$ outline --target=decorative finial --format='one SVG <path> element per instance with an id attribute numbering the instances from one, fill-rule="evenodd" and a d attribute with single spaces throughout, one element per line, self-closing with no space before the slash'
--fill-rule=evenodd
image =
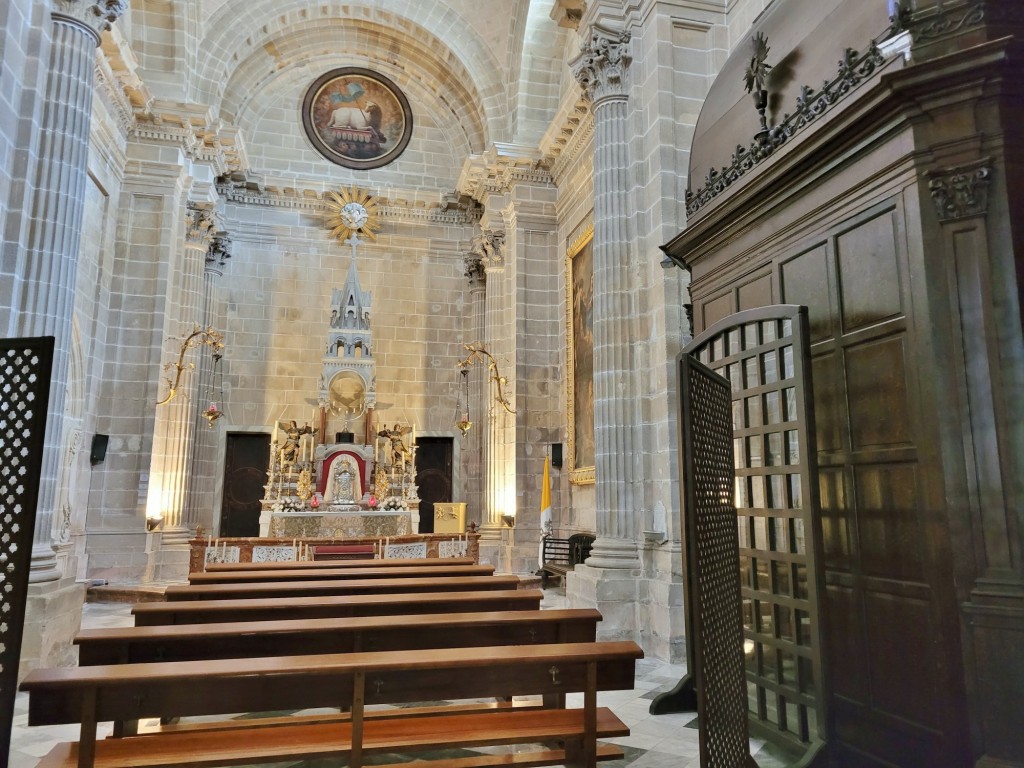
<path id="1" fill-rule="evenodd" d="M 744 76 L 746 91 L 754 96 L 755 105 L 758 111 L 760 119 L 760 129 L 755 138 L 759 141 L 763 141 L 767 139 L 769 133 L 765 111 L 768 103 L 768 93 L 765 86 L 771 66 L 765 62 L 770 49 L 766 38 L 761 31 L 751 38 L 751 58 Z"/>
<path id="2" fill-rule="evenodd" d="M 751 58 L 745 73 L 745 88 L 748 93 L 764 90 L 768 73 L 772 67 L 765 62 L 770 49 L 766 38 L 762 32 L 758 32 L 751 40 L 752 51 Z"/>

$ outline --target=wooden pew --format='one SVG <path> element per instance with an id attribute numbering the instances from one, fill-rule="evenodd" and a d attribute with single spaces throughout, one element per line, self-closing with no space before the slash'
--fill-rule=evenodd
<path id="1" fill-rule="evenodd" d="M 539 590 L 504 590 L 477 592 L 442 592 L 356 595 L 317 597 L 288 597 L 273 599 L 212 600 L 141 603 L 132 607 L 136 626 L 324 618 L 358 616 L 395 616 L 414 614 L 495 611 L 539 610 L 543 593 Z"/>
<path id="2" fill-rule="evenodd" d="M 123 766 L 218 765 L 343 756 L 350 768 L 362 768 L 365 754 L 561 741 L 566 749 L 546 749 L 510 763 L 507 755 L 484 755 L 444 760 L 445 768 L 561 764 L 592 768 L 600 757 L 622 757 L 621 749 L 599 749 L 596 739 L 628 735 L 629 729 L 609 710 L 596 707 L 597 691 L 632 689 L 635 663 L 644 653 L 632 641 L 478 648 L 471 655 L 458 648 L 136 664 L 33 670 L 20 687 L 29 693 L 29 725 L 81 724 L 79 743 L 60 743 L 39 763 L 40 768 L 111 768 Z M 248 728 L 241 739 L 236 731 L 208 731 L 96 740 L 96 722 L 270 711 L 314 707 L 351 707 L 350 722 Z M 366 717 L 366 705 L 527 695 L 552 696 L 584 691 L 583 709 L 444 714 L 429 717 Z"/>
<path id="3" fill-rule="evenodd" d="M 467 576 L 493 576 L 495 567 L 491 565 L 457 565 L 442 567 L 434 566 L 430 567 L 412 566 L 407 567 L 319 569 L 291 569 L 253 570 L 218 572 L 193 572 L 188 575 L 189 584 L 225 584 L 251 582 L 356 579 L 403 578 L 425 577 L 436 578 Z"/>
<path id="4" fill-rule="evenodd" d="M 335 561 L 292 561 L 270 562 L 212 563 L 206 564 L 205 572 L 289 569 L 318 569 L 359 568 L 372 567 L 376 568 L 397 567 L 445 567 L 453 565 L 472 565 L 476 564 L 472 558 L 465 557 L 461 558 L 425 558 L 403 559 L 366 559 Z"/>
<path id="5" fill-rule="evenodd" d="M 560 610 L 407 615 L 397 621 L 392 616 L 250 622 L 156 627 L 152 626 L 83 630 L 76 637 L 80 665 L 136 663 L 371 651 L 424 649 L 428 648 L 542 644 L 595 641 L 600 612 L 592 609 L 564 609 Z"/>
<path id="6" fill-rule="evenodd" d="M 290 597 L 305 597 L 339 595 L 431 592 L 451 592 L 505 590 L 515 589 L 521 580 L 515 575 L 492 576 L 394 578 L 341 580 L 335 579 L 283 582 L 248 582 L 233 584 L 174 585 L 166 588 L 165 599 L 169 602 L 180 601 Z"/>

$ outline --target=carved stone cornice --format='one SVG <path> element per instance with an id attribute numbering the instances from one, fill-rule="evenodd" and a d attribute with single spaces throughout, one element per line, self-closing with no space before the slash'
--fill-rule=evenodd
<path id="1" fill-rule="evenodd" d="M 927 172 L 928 187 L 940 221 L 946 222 L 971 217 L 986 215 L 988 206 L 988 189 L 991 177 L 991 160 L 987 158 L 974 163 L 955 167 L 939 169 Z"/>
<path id="2" fill-rule="evenodd" d="M 580 54 L 569 63 L 574 76 L 581 86 L 586 97 L 596 105 L 605 99 L 623 99 L 627 97 L 628 91 L 627 73 L 632 60 L 629 48 L 631 36 L 628 31 L 611 30 L 596 24 L 590 27 L 589 36 L 582 44 Z"/>
<path id="3" fill-rule="evenodd" d="M 524 151 L 510 145 L 494 145 L 484 153 L 472 156 L 465 161 L 457 184 L 459 194 L 466 195 L 481 204 L 485 204 L 488 196 L 493 194 L 505 195 L 520 183 L 532 185 L 547 186 L 553 184 L 553 179 L 545 159 L 535 150 Z"/>
<path id="4" fill-rule="evenodd" d="M 568 28 L 575 30 L 579 28 L 586 5 L 584 0 L 554 0 L 549 16 L 559 27 Z"/>
<path id="5" fill-rule="evenodd" d="M 298 210 L 324 215 L 328 209 L 322 197 L 324 191 L 316 189 L 281 188 L 257 182 L 245 180 L 244 174 L 237 174 L 238 178 L 226 176 L 217 181 L 217 194 L 227 202 L 235 204 Z M 459 226 L 472 226 L 478 222 L 482 212 L 478 205 L 461 201 L 453 195 L 437 203 L 429 203 L 376 197 L 378 219 L 399 221 L 406 223 L 426 223 Z"/>
<path id="6" fill-rule="evenodd" d="M 227 173 L 244 171 L 248 162 L 241 134 L 237 128 L 210 119 L 205 125 L 197 126 L 191 118 L 192 114 L 204 114 L 199 108 L 174 111 L 168 105 L 162 105 L 158 112 L 143 114 L 136 111 L 134 122 L 129 130 L 129 137 L 133 140 L 144 143 L 164 143 L 178 146 L 186 155 L 195 160 L 210 165 L 218 177 Z"/>
<path id="7" fill-rule="evenodd" d="M 97 47 L 100 43 L 101 34 L 110 29 L 111 25 L 128 9 L 128 0 L 56 0 L 51 14 L 55 20 L 63 20 L 86 28 L 93 34 Z"/>
<path id="8" fill-rule="evenodd" d="M 562 136 L 566 138 L 566 142 L 559 150 L 556 146 L 552 162 L 551 172 L 554 179 L 558 180 L 562 178 L 566 171 L 574 165 L 590 142 L 593 136 L 595 128 L 593 113 L 588 107 L 586 112 L 580 116 L 578 122 L 562 129 Z"/>
<path id="9" fill-rule="evenodd" d="M 115 120 L 122 138 L 127 136 L 134 122 L 133 108 L 119 80 L 112 70 L 106 57 L 101 54 L 96 57 L 95 75 L 96 93 L 106 107 L 108 112 Z"/>

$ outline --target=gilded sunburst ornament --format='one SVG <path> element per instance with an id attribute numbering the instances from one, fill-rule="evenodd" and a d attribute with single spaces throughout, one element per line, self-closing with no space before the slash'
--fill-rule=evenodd
<path id="1" fill-rule="evenodd" d="M 326 223 L 333 236 L 343 243 L 356 233 L 362 235 L 374 241 L 379 228 L 377 204 L 375 198 L 369 193 L 355 187 L 337 192 L 328 192 L 327 207 L 329 212 Z"/>

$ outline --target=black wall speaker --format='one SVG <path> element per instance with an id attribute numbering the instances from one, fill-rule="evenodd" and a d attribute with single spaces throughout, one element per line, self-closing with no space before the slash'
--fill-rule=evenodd
<path id="1" fill-rule="evenodd" d="M 92 440 L 90 454 L 90 463 L 94 466 L 104 461 L 108 445 L 109 436 L 104 434 L 94 434 Z"/>
<path id="2" fill-rule="evenodd" d="M 553 467 L 560 469 L 563 463 L 563 445 L 560 443 L 553 443 L 551 446 L 551 462 Z"/>

